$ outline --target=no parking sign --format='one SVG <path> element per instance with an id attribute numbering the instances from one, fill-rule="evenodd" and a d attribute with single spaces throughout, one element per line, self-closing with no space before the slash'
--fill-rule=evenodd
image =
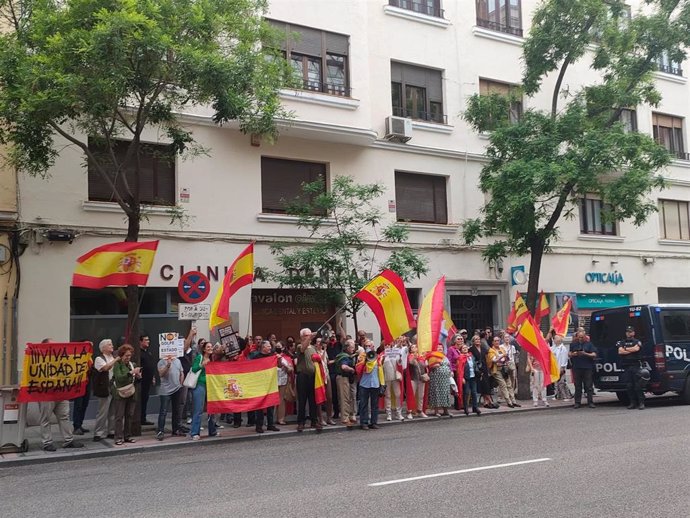
<path id="1" fill-rule="evenodd" d="M 200 303 L 206 299 L 210 292 L 210 283 L 208 277 L 197 271 L 191 271 L 182 275 L 182 276 L 178 284 L 178 291 L 182 299 L 186 302 L 192 304 Z"/>

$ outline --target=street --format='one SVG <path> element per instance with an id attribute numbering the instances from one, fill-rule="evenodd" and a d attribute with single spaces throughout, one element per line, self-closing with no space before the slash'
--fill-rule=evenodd
<path id="1" fill-rule="evenodd" d="M 373 431 L 350 430 L 244 442 L 227 445 L 210 445 L 123 456 L 0 469 L 3 518 L 40 516 L 81 517 L 267 516 L 565 516 L 648 517 L 687 516 L 690 503 L 686 480 L 690 469 L 690 412 L 675 402 L 654 401 L 646 411 L 628 410 L 621 406 L 605 405 L 592 409 L 564 409 L 480 417 L 446 419 L 423 423 L 406 423 Z"/>

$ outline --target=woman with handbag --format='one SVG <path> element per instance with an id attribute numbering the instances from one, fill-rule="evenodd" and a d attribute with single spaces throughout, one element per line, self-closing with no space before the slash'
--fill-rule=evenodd
<path id="1" fill-rule="evenodd" d="M 453 417 L 448 411 L 452 403 L 451 392 L 451 383 L 450 381 L 452 373 L 450 363 L 443 352 L 443 344 L 438 344 L 436 350 L 427 354 L 427 361 L 429 369 L 429 396 L 428 401 L 429 407 L 434 408 L 434 412 L 431 416 L 442 417 L 440 416 Z"/>
<path id="2" fill-rule="evenodd" d="M 508 368 L 507 364 L 508 360 L 508 355 L 506 351 L 501 345 L 501 339 L 497 336 L 492 338 L 492 342 L 491 347 L 487 356 L 487 361 L 492 377 L 496 383 L 499 393 L 506 403 L 508 407 L 512 408 L 521 406 L 516 402 L 512 386 L 506 382 Z"/>
<path id="3" fill-rule="evenodd" d="M 206 372 L 205 367 L 211 360 L 211 356 L 213 353 L 213 345 L 209 342 L 205 342 L 194 361 L 190 372 L 185 380 L 184 384 L 192 389 L 193 414 L 190 433 L 192 440 L 200 440 L 201 419 L 206 401 Z M 213 415 L 208 415 L 208 435 L 211 437 L 217 436 L 216 425 Z"/>
<path id="4" fill-rule="evenodd" d="M 134 350 L 132 346 L 127 343 L 119 347 L 117 361 L 113 367 L 112 390 L 113 402 L 115 406 L 115 445 L 119 446 L 125 443 L 133 443 L 136 441 L 131 438 L 131 423 L 135 409 L 135 395 L 136 391 L 134 381 L 141 378 L 141 368 L 135 366 L 131 360 Z"/>
<path id="5" fill-rule="evenodd" d="M 407 360 L 408 364 L 406 379 L 409 381 L 407 389 L 407 400 L 408 412 L 407 419 L 413 419 L 413 414 L 418 417 L 424 418 L 428 417 L 424 412 L 424 397 L 426 386 L 430 379 L 427 370 L 427 366 L 424 357 L 418 354 L 418 347 L 416 343 L 412 343 L 409 347 Z"/>

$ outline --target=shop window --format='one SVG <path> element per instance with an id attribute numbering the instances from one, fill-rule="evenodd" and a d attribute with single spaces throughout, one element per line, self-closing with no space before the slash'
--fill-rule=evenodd
<path id="1" fill-rule="evenodd" d="M 442 76 L 441 71 L 402 63 L 391 62 L 391 83 L 392 113 L 396 116 L 445 124 L 446 120 L 443 109 Z"/>
<path id="2" fill-rule="evenodd" d="M 579 206 L 580 220 L 580 231 L 582 234 L 603 235 L 616 235 L 616 224 L 605 219 L 605 214 L 611 210 L 611 206 L 598 199 L 589 197 L 585 197 L 580 200 Z"/>
<path id="3" fill-rule="evenodd" d="M 401 8 L 407 10 L 439 18 L 443 17 L 443 11 L 441 8 L 441 4 L 440 0 L 389 0 L 389 5 Z"/>
<path id="4" fill-rule="evenodd" d="M 396 171 L 395 176 L 396 207 L 397 221 L 443 224 L 448 223 L 447 210 L 446 177 L 442 176 L 410 173 Z"/>
<path id="5" fill-rule="evenodd" d="M 684 201 L 666 200 L 660 200 L 660 233 L 662 239 L 677 240 L 690 240 L 690 223 L 688 202 Z"/>
<path id="6" fill-rule="evenodd" d="M 510 34 L 521 37 L 523 36 L 521 13 L 521 0 L 476 0 L 476 17 L 477 25 L 491 30 Z"/>
<path id="7" fill-rule="evenodd" d="M 261 180 L 262 212 L 284 214 L 291 203 L 303 201 L 307 202 L 313 200 L 313 195 L 307 198 L 303 190 L 303 184 L 317 182 L 323 183 L 323 191 L 326 191 L 326 164 L 311 162 L 262 157 L 261 162 Z"/>

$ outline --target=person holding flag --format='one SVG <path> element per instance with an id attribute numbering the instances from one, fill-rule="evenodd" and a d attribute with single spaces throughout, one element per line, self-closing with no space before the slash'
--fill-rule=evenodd
<path id="1" fill-rule="evenodd" d="M 379 399 L 381 391 L 385 391 L 385 382 L 383 370 L 381 363 L 381 359 L 377 354 L 373 342 L 368 339 L 364 342 L 365 352 L 360 355 L 356 367 L 356 371 L 359 378 L 360 397 L 359 404 L 360 429 L 364 430 L 369 429 L 378 429 L 378 413 Z"/>
<path id="2" fill-rule="evenodd" d="M 258 433 L 264 433 L 263 425 L 264 421 L 264 411 L 265 409 L 267 430 L 276 432 L 280 431 L 274 424 L 274 406 L 270 406 L 255 411 L 255 431 Z M 280 365 L 281 361 L 279 357 L 277 357 L 273 351 L 271 342 L 268 340 L 264 340 L 261 344 L 259 350 L 250 353 L 249 360 L 253 360 L 270 357 L 276 357 L 276 370 Z"/>
<path id="3" fill-rule="evenodd" d="M 300 344 L 297 345 L 296 352 L 296 364 L 295 368 L 296 376 L 297 400 L 297 432 L 303 432 L 306 419 L 306 407 L 308 402 L 309 407 L 309 411 L 312 427 L 316 429 L 317 433 L 321 432 L 323 428 L 318 418 L 318 414 L 315 394 L 316 366 L 313 360 L 314 355 L 318 355 L 315 349 L 311 344 L 313 333 L 309 328 L 304 328 L 300 330 Z"/>

